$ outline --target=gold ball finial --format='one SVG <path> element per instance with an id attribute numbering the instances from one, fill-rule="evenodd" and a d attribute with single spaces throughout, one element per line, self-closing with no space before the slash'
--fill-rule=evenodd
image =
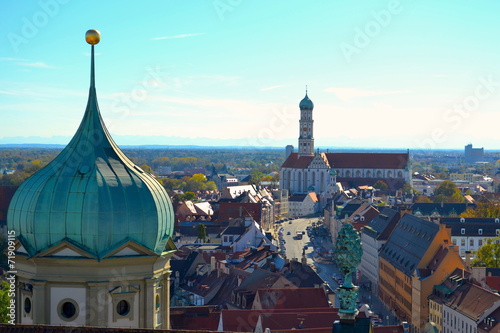
<path id="1" fill-rule="evenodd" d="M 93 45 L 98 44 L 100 41 L 100 33 L 98 30 L 92 29 L 86 32 L 85 38 L 87 43 Z"/>

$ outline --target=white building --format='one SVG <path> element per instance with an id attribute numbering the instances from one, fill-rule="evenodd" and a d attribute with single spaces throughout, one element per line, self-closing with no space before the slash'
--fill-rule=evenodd
<path id="1" fill-rule="evenodd" d="M 291 196 L 288 201 L 289 211 L 289 216 L 301 216 L 299 217 L 311 215 L 317 212 L 319 208 L 318 205 L 318 199 L 315 192 L 310 192 L 306 194 L 300 194 Z"/>
<path id="2" fill-rule="evenodd" d="M 366 226 L 362 230 L 361 237 L 363 253 L 359 270 L 362 276 L 362 281 L 371 281 L 371 291 L 375 293 L 378 291 L 379 271 L 379 251 L 386 242 L 392 231 L 396 225 L 400 218 L 400 214 L 396 211 L 388 208 L 385 208 Z"/>
<path id="3" fill-rule="evenodd" d="M 440 223 L 445 225 L 451 229 L 452 240 L 453 244 L 459 247 L 460 255 L 465 258 L 465 252 L 468 251 L 472 252 L 478 250 L 488 239 L 492 239 L 500 236 L 500 218 L 441 218 Z"/>

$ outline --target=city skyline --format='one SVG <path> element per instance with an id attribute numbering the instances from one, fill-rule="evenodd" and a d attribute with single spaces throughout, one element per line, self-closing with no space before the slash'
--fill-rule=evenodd
<path id="1" fill-rule="evenodd" d="M 120 6 L 107 3 L 48 0 L 21 5 L 13 1 L 6 3 L 0 22 L 4 47 L 0 51 L 1 86 L 0 91 L 0 143 L 67 143 L 78 127 L 86 104 L 89 81 L 89 47 L 83 39 L 87 29 L 98 29 L 102 35 L 100 44 L 96 46 L 96 85 L 102 115 L 117 144 L 188 144 L 203 145 L 270 146 L 297 145 L 299 112 L 298 105 L 308 85 L 308 95 L 314 103 L 314 137 L 316 146 L 428 149 L 462 149 L 468 142 L 491 151 L 500 149 L 500 134 L 486 125 L 500 122 L 500 76 L 496 59 L 500 51 L 493 41 L 500 24 L 495 16 L 500 4 L 488 1 L 481 7 L 465 1 L 408 1 L 316 2 L 296 1 L 256 2 L 220 0 L 194 3 L 151 1 L 136 7 L 133 2 L 122 2 Z"/>

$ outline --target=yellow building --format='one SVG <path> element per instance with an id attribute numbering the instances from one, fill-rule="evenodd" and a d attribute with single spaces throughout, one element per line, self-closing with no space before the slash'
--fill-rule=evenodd
<path id="1" fill-rule="evenodd" d="M 413 332 L 420 332 L 428 320 L 429 311 L 427 299 L 432 292 L 433 286 L 442 282 L 445 277 L 457 267 L 463 268 L 463 263 L 459 255 L 457 247 L 451 245 L 451 232 L 444 226 L 407 214 L 405 214 L 398 224 L 380 253 L 379 274 L 379 295 L 382 300 L 400 320 L 409 322 Z"/>

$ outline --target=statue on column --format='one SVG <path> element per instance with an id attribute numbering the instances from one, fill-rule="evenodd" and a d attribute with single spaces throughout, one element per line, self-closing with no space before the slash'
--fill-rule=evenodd
<path id="1" fill-rule="evenodd" d="M 358 291 L 359 287 L 353 284 L 353 275 L 360 263 L 363 251 L 360 236 L 357 230 L 351 225 L 351 224 L 345 223 L 338 234 L 335 252 L 335 259 L 338 267 L 341 272 L 344 273 L 344 282 L 339 288 L 338 293 L 338 297 L 340 304 L 339 315 L 342 321 L 354 321 L 358 311 L 356 306 L 356 302 L 358 297 Z"/>

